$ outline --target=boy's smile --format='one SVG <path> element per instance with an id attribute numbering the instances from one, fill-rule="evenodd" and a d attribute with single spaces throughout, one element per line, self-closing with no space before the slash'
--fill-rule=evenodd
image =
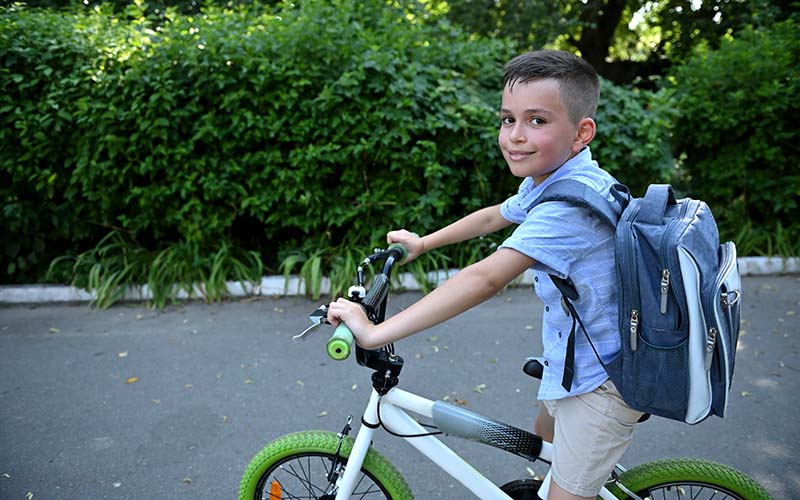
<path id="1" fill-rule="evenodd" d="M 501 116 L 501 125 L 498 140 L 499 145 L 513 175 L 520 177 L 533 177 L 536 184 L 540 183 L 565 162 L 577 154 L 586 145 L 579 138 L 579 126 L 571 121 L 567 111 L 561 101 L 558 81 L 551 79 L 544 79 L 525 83 L 516 82 L 512 89 L 508 84 L 504 89 L 502 97 Z"/>

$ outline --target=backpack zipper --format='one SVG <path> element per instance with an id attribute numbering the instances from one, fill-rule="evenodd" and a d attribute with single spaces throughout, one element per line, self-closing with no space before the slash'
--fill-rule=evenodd
<path id="1" fill-rule="evenodd" d="M 630 340 L 631 348 L 634 352 L 637 348 L 637 343 L 639 320 L 638 309 L 632 309 L 630 317 Z"/>
<path id="2" fill-rule="evenodd" d="M 705 370 L 709 371 L 711 368 L 712 361 L 717 338 L 717 330 L 714 326 L 708 329 L 708 335 L 706 343 L 705 364 Z"/>
<path id="3" fill-rule="evenodd" d="M 679 209 L 678 216 L 670 221 L 667 226 L 661 240 L 661 255 L 664 256 L 668 255 L 667 248 L 670 238 L 675 229 L 679 225 L 681 220 L 687 217 L 689 206 L 688 201 L 679 201 Z M 660 314 L 667 314 L 668 299 L 670 284 L 670 278 L 669 265 L 662 259 L 662 272 L 660 284 L 661 299 L 660 306 Z M 665 260 L 669 260 L 667 257 Z"/>
<path id="4" fill-rule="evenodd" d="M 660 313 L 665 315 L 667 311 L 668 293 L 670 284 L 670 274 L 669 269 L 665 268 L 662 271 L 660 287 L 661 292 Z"/>

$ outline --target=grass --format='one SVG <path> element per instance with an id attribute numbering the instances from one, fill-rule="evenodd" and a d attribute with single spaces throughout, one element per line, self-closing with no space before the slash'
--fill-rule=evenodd
<path id="1" fill-rule="evenodd" d="M 142 247 L 119 231 L 111 231 L 93 248 L 76 256 L 67 256 L 56 259 L 50 265 L 50 272 L 71 261 L 72 285 L 93 292 L 92 306 L 106 308 L 123 299 L 129 290 L 146 285 L 151 295 L 151 304 L 159 309 L 176 300 L 182 290 L 190 297 L 200 297 L 208 302 L 219 301 L 229 296 L 226 282 L 235 281 L 245 286 L 258 284 L 263 274 L 263 264 L 257 252 L 242 250 L 222 241 L 216 251 L 208 251 L 191 242 L 177 242 L 157 251 L 150 251 Z"/>
<path id="2" fill-rule="evenodd" d="M 93 248 L 76 256 L 61 257 L 51 262 L 49 274 L 59 274 L 68 263 L 71 285 L 92 291 L 92 305 L 103 309 L 125 298 L 128 291 L 147 285 L 152 306 L 162 308 L 175 301 L 182 292 L 189 297 L 199 297 L 209 302 L 220 301 L 230 296 L 227 283 L 238 282 L 245 288 L 258 284 L 265 272 L 259 252 L 242 249 L 222 240 L 216 248 L 209 249 L 192 242 L 177 242 L 155 251 L 145 249 L 121 232 L 112 230 Z M 287 291 L 291 274 L 299 277 L 299 293 L 303 289 L 306 296 L 318 300 L 322 295 L 325 277 L 329 278 L 331 297 L 345 296 L 355 279 L 356 268 L 374 247 L 367 245 L 323 245 L 319 242 L 307 241 L 306 248 L 289 254 L 280 261 L 279 271 L 284 275 Z M 455 268 L 462 268 L 490 254 L 508 234 L 502 233 L 451 246 L 444 251 L 433 251 L 398 269 L 395 274 L 408 271 L 426 294 L 439 284 L 429 280 L 430 273 Z M 735 231 L 721 225 L 722 240 L 732 239 L 736 243 L 739 256 L 800 256 L 800 223 L 787 229 L 778 223 L 772 228 L 759 227 L 748 221 Z M 370 282 L 375 270 L 364 268 L 366 284 Z"/>

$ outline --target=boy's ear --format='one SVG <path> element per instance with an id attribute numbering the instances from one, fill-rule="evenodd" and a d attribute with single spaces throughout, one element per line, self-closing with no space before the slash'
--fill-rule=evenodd
<path id="1" fill-rule="evenodd" d="M 596 132 L 596 125 L 593 119 L 588 117 L 585 117 L 578 122 L 576 136 L 572 146 L 573 151 L 578 152 L 580 151 L 592 141 Z"/>

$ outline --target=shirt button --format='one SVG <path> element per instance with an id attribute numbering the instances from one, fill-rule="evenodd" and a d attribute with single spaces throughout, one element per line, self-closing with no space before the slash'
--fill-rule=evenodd
<path id="1" fill-rule="evenodd" d="M 558 337 L 561 338 L 562 336 L 562 332 L 559 331 L 558 333 Z"/>
<path id="2" fill-rule="evenodd" d="M 546 306 L 545 309 L 546 312 L 549 312 L 549 306 Z"/>
<path id="3" fill-rule="evenodd" d="M 544 364 L 545 366 L 549 366 L 549 362 L 546 360 L 545 359 Z"/>
<path id="4" fill-rule="evenodd" d="M 535 276 L 534 279 L 535 282 L 538 282 L 538 276 Z"/>

